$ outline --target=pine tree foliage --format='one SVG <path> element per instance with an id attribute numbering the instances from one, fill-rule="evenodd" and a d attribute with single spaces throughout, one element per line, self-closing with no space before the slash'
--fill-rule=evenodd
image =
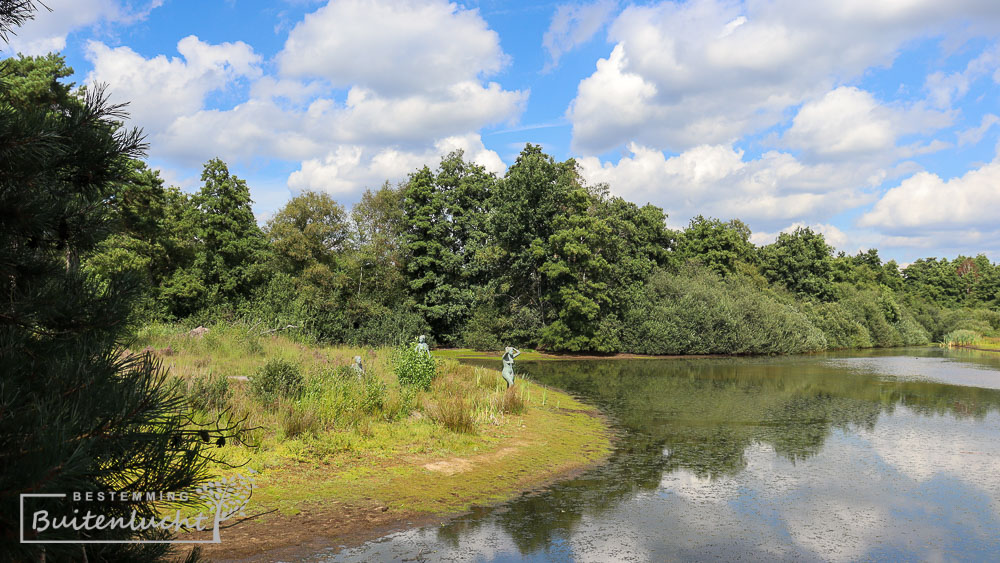
<path id="1" fill-rule="evenodd" d="M 0 283 L 4 284 L 0 305 L 0 526 L 0 552 L 15 560 L 39 559 L 43 546 L 19 543 L 19 495 L 26 493 L 67 493 L 107 490 L 178 491 L 198 482 L 205 463 L 196 434 L 186 430 L 185 404 L 164 385 L 165 370 L 149 356 L 121 353 L 127 318 L 138 286 L 129 276 L 114 276 L 105 284 L 95 284 L 80 266 L 80 257 L 94 249 L 110 232 L 107 205 L 116 186 L 128 179 L 134 159 L 146 149 L 140 131 L 119 126 L 126 116 L 121 105 L 110 104 L 102 87 L 91 88 L 85 95 L 39 105 L 24 97 L 23 65 L 4 64 L 0 84 Z M 164 552 L 164 545 L 109 544 L 45 544 L 44 555 L 53 560 L 152 560 Z M 142 500 L 101 505 L 110 516 L 152 516 L 154 507 Z M 0 27 L 6 31 L 24 17 L 26 3 L 0 4 Z M 110 536 L 122 539 L 122 530 L 102 532 L 66 531 L 73 538 Z M 163 537 L 163 532 L 130 532 L 139 537 Z"/>

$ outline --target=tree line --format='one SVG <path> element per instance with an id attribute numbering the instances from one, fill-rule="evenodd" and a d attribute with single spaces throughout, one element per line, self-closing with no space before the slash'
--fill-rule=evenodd
<path id="1" fill-rule="evenodd" d="M 323 342 L 373 345 L 394 344 L 426 332 L 435 345 L 498 349 L 507 344 L 563 352 L 679 354 L 700 353 L 770 354 L 924 343 L 961 328 L 990 334 L 1000 328 L 1000 270 L 984 256 L 918 260 L 902 269 L 893 261 L 884 262 L 875 248 L 852 256 L 834 250 L 820 233 L 806 227 L 780 234 L 772 244 L 756 247 L 745 223 L 698 216 L 681 230 L 668 229 L 664 210 L 651 204 L 641 206 L 610 194 L 609 185 L 585 183 L 574 160 L 557 161 L 530 143 L 501 177 L 488 172 L 456 151 L 411 173 L 405 182 L 368 189 L 349 210 L 324 193 L 305 191 L 295 196 L 260 227 L 254 216 L 249 186 L 216 157 L 204 164 L 200 189 L 190 194 L 164 183 L 157 172 L 133 156 L 117 162 L 118 178 L 70 231 L 85 232 L 83 221 L 96 226 L 93 243 L 72 254 L 94 287 L 109 288 L 126 280 L 140 289 L 131 309 L 132 322 L 181 321 L 198 324 L 240 320 L 268 327 L 295 327 L 301 336 Z M 87 95 L 60 80 L 73 73 L 58 54 L 6 60 L 10 103 L 68 111 Z"/>
<path id="2" fill-rule="evenodd" d="M 721 353 L 768 354 L 926 343 L 958 328 L 990 333 L 999 328 L 1000 270 L 984 256 L 918 260 L 902 269 L 872 249 L 852 256 L 834 250 L 817 231 L 805 227 L 779 235 L 774 243 L 758 247 L 750 242 L 751 231 L 742 221 L 695 217 L 684 230 L 668 229 L 664 211 L 653 205 L 640 206 L 610 194 L 608 185 L 587 185 L 573 159 L 559 162 L 529 143 L 502 177 L 489 173 L 457 152 L 444 156 L 434 169 L 424 166 L 399 185 L 367 190 L 349 211 L 325 193 L 302 191 L 259 228 L 252 213 L 249 188 L 217 158 L 205 163 L 201 189 L 192 195 L 167 186 L 139 160 L 106 208 L 119 228 L 84 259 L 84 268 L 104 284 L 124 275 L 142 280 L 145 300 L 136 313 L 144 320 L 188 320 L 194 324 L 237 319 L 275 327 L 294 326 L 317 341 L 374 345 L 396 343 L 426 332 L 437 345 L 499 350 L 505 343 L 560 352 Z"/>

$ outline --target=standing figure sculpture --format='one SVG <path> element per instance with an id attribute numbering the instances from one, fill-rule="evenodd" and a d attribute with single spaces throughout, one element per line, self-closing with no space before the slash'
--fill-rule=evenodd
<path id="1" fill-rule="evenodd" d="M 507 384 L 507 388 L 509 388 L 513 385 L 514 379 L 514 359 L 522 352 L 514 347 L 506 347 L 503 357 L 502 356 L 503 367 L 501 375 Z"/>
<path id="2" fill-rule="evenodd" d="M 357 376 L 359 378 L 363 377 L 364 373 L 364 368 L 363 368 L 361 356 L 354 356 L 354 363 L 351 367 Z"/>
<path id="3" fill-rule="evenodd" d="M 414 349 L 420 354 L 424 354 L 428 357 L 430 357 L 430 353 L 429 348 L 425 340 L 425 335 L 420 335 L 417 343 Z"/>

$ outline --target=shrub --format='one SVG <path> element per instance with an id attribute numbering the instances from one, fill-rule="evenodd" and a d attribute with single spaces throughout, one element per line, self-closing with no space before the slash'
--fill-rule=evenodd
<path id="1" fill-rule="evenodd" d="M 497 350 L 503 347 L 501 342 L 497 335 L 499 322 L 498 312 L 493 307 L 480 306 L 474 310 L 473 314 L 466 325 L 463 337 L 463 342 L 466 347 L 476 350 Z"/>
<path id="2" fill-rule="evenodd" d="M 426 355 L 417 352 L 412 344 L 399 347 L 395 353 L 394 363 L 395 373 L 400 384 L 406 386 L 412 386 L 422 389 L 428 389 L 436 373 L 436 366 L 434 360 Z"/>
<path id="3" fill-rule="evenodd" d="M 379 304 L 366 302 L 361 305 L 352 317 L 358 320 L 357 328 L 349 332 L 344 341 L 355 346 L 368 346 L 385 345 L 396 346 L 401 345 L 416 335 L 428 332 L 426 323 L 421 315 L 407 306 L 400 305 L 390 308 Z"/>
<path id="4" fill-rule="evenodd" d="M 823 332 L 829 349 L 872 348 L 873 344 L 868 329 L 854 318 L 846 309 L 836 302 L 828 303 L 805 303 L 802 309 L 811 323 Z"/>
<path id="5" fill-rule="evenodd" d="M 903 344 L 908 346 L 919 345 L 927 345 L 930 341 L 930 336 L 926 330 L 908 313 L 904 312 L 896 326 L 903 340 Z"/>
<path id="6" fill-rule="evenodd" d="M 214 375 L 209 375 L 192 379 L 189 384 L 186 393 L 189 404 L 196 410 L 222 410 L 227 406 L 231 391 L 228 378 L 220 375 Z"/>
<path id="7" fill-rule="evenodd" d="M 363 383 L 363 391 L 361 396 L 360 405 L 362 411 L 370 415 L 374 415 L 383 411 L 387 391 L 385 383 L 380 379 L 371 374 L 365 376 Z"/>
<path id="8" fill-rule="evenodd" d="M 825 337 L 802 313 L 789 304 L 783 303 L 771 292 L 761 290 L 751 279 L 733 276 L 724 280 L 703 268 L 689 267 L 676 275 L 661 272 L 652 276 L 646 286 L 646 293 L 625 315 L 621 330 L 623 343 L 629 351 L 653 354 L 709 354 L 713 353 L 764 354 L 798 353 L 823 349 L 827 344 Z"/>
<path id="9" fill-rule="evenodd" d="M 250 378 L 250 389 L 254 396 L 266 402 L 271 402 L 278 398 L 296 398 L 301 394 L 303 387 L 303 378 L 299 366 L 283 359 L 271 359 Z"/>

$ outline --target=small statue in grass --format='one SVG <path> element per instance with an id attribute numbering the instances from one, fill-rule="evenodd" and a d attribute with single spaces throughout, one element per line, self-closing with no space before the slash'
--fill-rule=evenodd
<path id="1" fill-rule="evenodd" d="M 363 377 L 364 373 L 364 368 L 363 368 L 361 356 L 354 356 L 354 363 L 351 367 L 355 374 L 359 378 Z"/>
<path id="2" fill-rule="evenodd" d="M 506 347 L 502 359 L 503 367 L 501 375 L 507 384 L 507 388 L 509 388 L 513 385 L 514 379 L 514 359 L 522 352 L 514 347 Z"/>
<path id="3" fill-rule="evenodd" d="M 414 346 L 418 354 L 422 354 L 427 356 L 427 358 L 431 356 L 428 345 L 424 335 L 420 335 L 418 339 L 418 343 Z"/>

